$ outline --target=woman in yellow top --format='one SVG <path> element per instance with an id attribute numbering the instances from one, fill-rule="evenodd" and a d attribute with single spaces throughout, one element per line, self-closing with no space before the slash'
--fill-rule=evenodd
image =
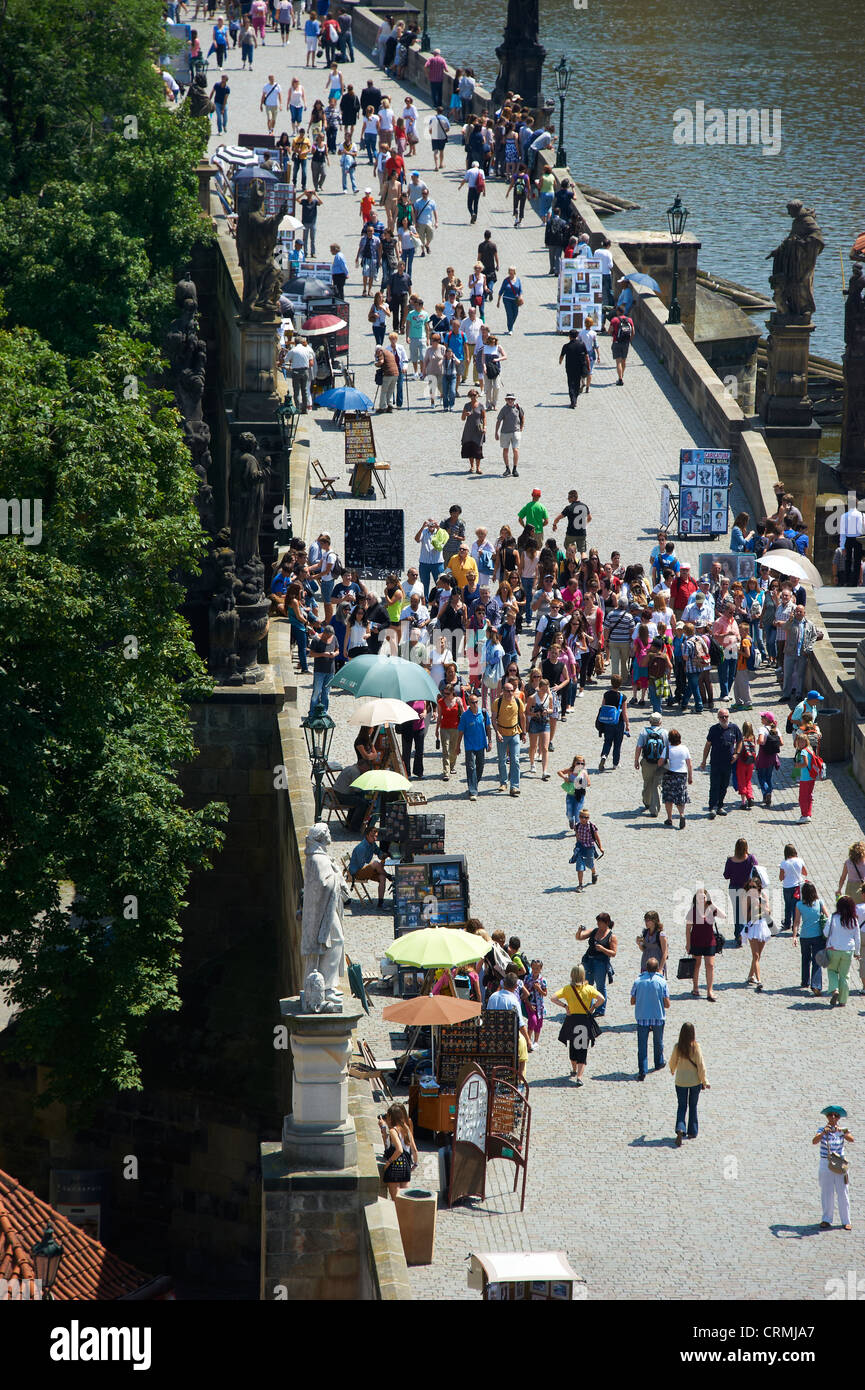
<path id="1" fill-rule="evenodd" d="M 688 1111 L 687 1135 L 691 1139 L 696 1139 L 698 1132 L 697 1107 L 701 1091 L 710 1088 L 706 1075 L 705 1065 L 700 1047 L 695 1038 L 695 1026 L 690 1023 L 683 1023 L 678 1039 L 668 1064 L 674 1077 L 677 1097 L 676 1147 L 681 1147 L 685 1132 L 685 1116 Z"/>
<path id="2" fill-rule="evenodd" d="M 603 1002 L 603 995 L 591 985 L 586 983 L 586 974 L 584 966 L 578 965 L 573 967 L 570 973 L 570 983 L 552 996 L 553 1001 L 566 1005 L 569 1015 L 592 1015 L 599 1004 Z M 577 1086 L 583 1086 L 582 1075 L 586 1064 L 589 1041 L 584 1031 L 572 1034 L 568 1041 L 569 1053 L 571 1064 L 571 1076 L 575 1078 Z M 584 1042 L 584 1046 L 576 1046 L 580 1042 Z"/>
<path id="3" fill-rule="evenodd" d="M 402 611 L 406 601 L 404 592 L 396 575 L 391 574 L 386 577 L 384 602 L 391 624 L 395 624 L 399 622 Z"/>

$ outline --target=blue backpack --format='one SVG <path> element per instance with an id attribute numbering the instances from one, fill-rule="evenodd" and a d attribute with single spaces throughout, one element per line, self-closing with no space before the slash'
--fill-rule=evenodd
<path id="1" fill-rule="evenodd" d="M 624 696 L 620 692 L 618 705 L 606 704 L 602 704 L 598 712 L 596 719 L 596 728 L 612 727 L 618 724 L 621 714 L 624 700 Z"/>

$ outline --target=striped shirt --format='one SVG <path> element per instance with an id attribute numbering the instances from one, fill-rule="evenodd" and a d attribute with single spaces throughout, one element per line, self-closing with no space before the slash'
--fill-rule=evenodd
<path id="1" fill-rule="evenodd" d="M 820 1159 L 828 1159 L 830 1153 L 844 1155 L 844 1132 L 839 1128 L 825 1132 L 822 1127 L 817 1132 L 821 1135 L 820 1146 Z"/>

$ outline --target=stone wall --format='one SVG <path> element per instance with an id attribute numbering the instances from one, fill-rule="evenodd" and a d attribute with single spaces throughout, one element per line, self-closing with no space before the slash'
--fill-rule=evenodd
<path id="1" fill-rule="evenodd" d="M 372 53 L 385 11 L 376 12 L 364 6 L 352 6 L 352 16 L 354 43 L 368 53 Z M 431 90 L 429 79 L 424 66 L 431 53 L 420 51 L 416 46 L 408 54 L 405 82 L 428 96 Z M 493 98 L 488 90 L 477 84 L 475 90 L 472 109 L 478 114 L 493 110 Z M 455 68 L 449 63 L 443 78 L 443 104 L 446 111 L 453 92 L 453 77 Z M 433 47 L 438 46 L 433 35 Z"/>

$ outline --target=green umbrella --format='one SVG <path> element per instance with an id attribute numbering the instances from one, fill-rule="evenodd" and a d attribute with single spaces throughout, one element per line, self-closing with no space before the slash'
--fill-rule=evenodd
<path id="1" fill-rule="evenodd" d="M 352 782 L 351 786 L 360 790 L 376 792 L 405 791 L 411 789 L 411 782 L 405 777 L 389 769 L 383 768 L 368 771 L 362 774 Z"/>
<path id="2" fill-rule="evenodd" d="M 461 966 L 476 961 L 492 949 L 492 944 L 470 933 L 452 928 L 434 927 L 415 930 L 407 933 L 386 950 L 387 957 L 399 964 L 419 968 L 440 968 Z"/>
<path id="3" fill-rule="evenodd" d="M 428 672 L 418 664 L 399 657 L 388 657 L 372 654 L 364 654 L 349 661 L 336 675 L 331 683 L 331 687 L 349 691 L 359 698 L 376 697 L 389 697 L 409 702 L 413 700 L 436 700 L 440 693 Z"/>

